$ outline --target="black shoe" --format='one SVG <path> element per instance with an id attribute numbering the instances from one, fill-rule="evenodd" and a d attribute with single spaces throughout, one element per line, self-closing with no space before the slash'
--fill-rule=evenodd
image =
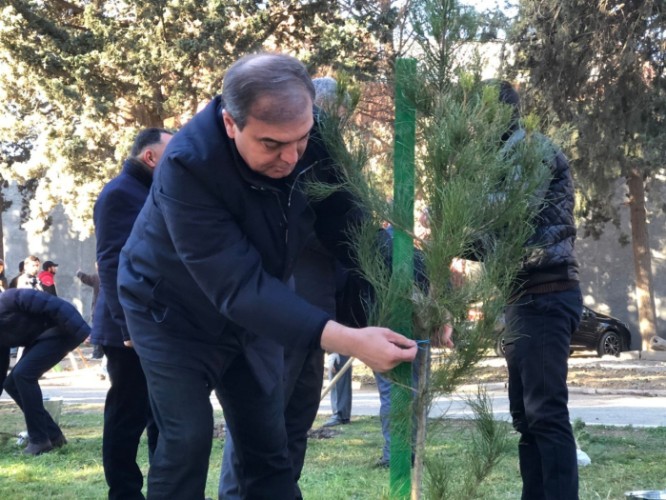
<path id="1" fill-rule="evenodd" d="M 51 439 L 51 441 L 53 448 L 60 448 L 67 444 L 67 440 L 63 434 L 60 434 L 57 438 L 53 439 Z"/>
<path id="2" fill-rule="evenodd" d="M 383 457 L 379 459 L 378 459 L 376 463 L 374 465 L 375 468 L 386 468 L 384 469 L 390 468 L 390 461 L 385 459 Z"/>
<path id="3" fill-rule="evenodd" d="M 53 450 L 53 446 L 50 440 L 47 439 L 47 441 L 40 443 L 29 443 L 27 447 L 23 451 L 24 454 L 36 456 Z"/>

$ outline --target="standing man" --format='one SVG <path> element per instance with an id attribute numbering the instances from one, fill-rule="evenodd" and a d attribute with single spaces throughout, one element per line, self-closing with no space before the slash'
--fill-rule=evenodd
<path id="1" fill-rule="evenodd" d="M 522 500 L 572 500 L 578 498 L 578 479 L 576 447 L 568 412 L 567 372 L 571 336 L 579 323 L 582 311 L 582 298 L 579 285 L 578 266 L 574 250 L 576 231 L 573 213 L 574 205 L 574 189 L 568 162 L 564 155 L 551 144 L 545 142 L 548 155 L 543 161 L 550 166 L 551 178 L 545 194 L 543 206 L 535 220 L 535 233 L 527 244 L 535 249 L 523 259 L 515 290 L 506 309 L 506 322 L 510 336 L 506 344 L 506 357 L 509 375 L 509 399 L 514 428 L 521 434 L 519 445 L 519 460 L 523 485 Z M 513 147 L 527 135 L 519 125 L 519 96 L 508 82 L 500 82 L 500 101 L 513 107 L 514 122 L 503 138 L 503 153 L 510 156 Z"/>
<path id="2" fill-rule="evenodd" d="M 137 451 L 141 435 L 147 429 L 149 453 L 151 457 L 157 441 L 157 428 L 151 415 L 145 377 L 138 357 L 131 344 L 123 311 L 118 299 L 117 285 L 118 265 L 120 252 L 130 233 L 135 220 L 145 201 L 152 183 L 153 173 L 167 144 L 172 136 L 170 132 L 156 127 L 140 131 L 134 142 L 130 156 L 124 163 L 121 173 L 104 187 L 94 207 L 94 217 L 98 271 L 101 288 L 96 304 L 91 342 L 101 346 L 107 358 L 107 369 L 111 384 L 105 401 L 103 441 L 103 461 L 105 476 L 109 489 L 109 499 L 127 500 L 142 499 L 143 476 L 136 462 Z"/>
<path id="3" fill-rule="evenodd" d="M 46 260 L 42 266 L 43 271 L 39 273 L 38 278 L 43 290 L 44 291 L 52 295 L 57 296 L 55 281 L 55 275 L 57 271 L 58 264 L 52 261 Z"/>
<path id="4" fill-rule="evenodd" d="M 28 288 L 40 291 L 44 291 L 38 277 L 40 266 L 40 259 L 32 254 L 24 259 L 24 268 L 23 273 L 18 276 L 16 288 Z"/>
<path id="5" fill-rule="evenodd" d="M 340 179 L 318 133 L 313 114 L 314 87 L 304 66 L 292 57 L 276 54 L 259 54 L 242 58 L 226 70 L 222 94 L 191 120 L 170 142 L 146 203 L 120 256 L 119 293 L 132 339 L 146 374 L 151 402 L 160 433 L 148 480 L 148 498 L 203 498 L 212 440 L 213 420 L 210 393 L 214 386 L 218 391 L 242 471 L 241 498 L 293 499 L 294 479 L 287 449 L 283 399 L 283 347 L 317 347 L 357 357 L 379 371 L 386 371 L 402 361 L 411 361 L 416 353 L 416 343 L 386 328 L 352 329 L 331 320 L 328 314 L 297 296 L 284 281 L 290 278 L 295 261 L 312 231 L 341 261 L 352 264 L 345 235 L 361 214 L 346 191 L 338 190 L 324 200 L 309 202 L 303 193 L 304 180 L 313 177 L 332 184 Z"/>

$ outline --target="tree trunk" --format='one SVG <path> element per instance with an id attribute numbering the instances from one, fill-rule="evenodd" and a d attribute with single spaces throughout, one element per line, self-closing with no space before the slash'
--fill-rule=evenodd
<path id="1" fill-rule="evenodd" d="M 640 169 L 632 167 L 627 180 L 630 197 L 629 201 L 633 252 L 634 256 L 636 299 L 638 308 L 639 322 L 641 337 L 641 351 L 649 349 L 650 341 L 656 334 L 656 317 L 654 296 L 652 282 L 651 255 L 649 241 L 645 203 L 645 196 L 643 176 Z"/>
<path id="2" fill-rule="evenodd" d="M 4 260 L 5 256 L 4 251 L 4 228 L 3 224 L 2 215 L 5 210 L 5 203 L 3 189 L 3 182 L 0 182 L 0 258 Z M 5 264 L 5 272 L 7 272 L 7 267 Z"/>

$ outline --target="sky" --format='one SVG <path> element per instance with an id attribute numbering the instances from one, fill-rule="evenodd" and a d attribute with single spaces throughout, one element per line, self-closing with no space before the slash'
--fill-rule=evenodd
<path id="1" fill-rule="evenodd" d="M 507 8 L 507 3 L 515 5 L 518 0 L 461 0 L 461 3 L 473 6 L 479 11 L 484 11 L 490 9 L 494 9 L 499 7 L 506 11 L 511 9 Z"/>

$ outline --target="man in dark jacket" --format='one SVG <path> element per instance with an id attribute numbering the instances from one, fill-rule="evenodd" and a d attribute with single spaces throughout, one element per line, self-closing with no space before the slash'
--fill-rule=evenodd
<path id="1" fill-rule="evenodd" d="M 137 450 L 143 430 L 147 428 L 149 455 L 154 451 L 157 439 L 157 428 L 151 415 L 146 383 L 139 359 L 131 344 L 123 311 L 118 299 L 117 286 L 118 263 L 120 252 L 129 235 L 135 220 L 145 201 L 152 183 L 153 173 L 171 136 L 168 131 L 157 128 L 150 128 L 142 131 L 137 135 L 129 158 L 124 162 L 122 172 L 104 187 L 96 202 L 93 215 L 95 227 L 98 270 L 101 290 L 96 303 L 91 343 L 101 346 L 107 358 L 107 368 L 111 384 L 105 401 L 103 443 L 103 463 L 110 499 L 142 499 L 143 474 L 136 462 Z"/>
<path id="2" fill-rule="evenodd" d="M 29 443 L 23 453 L 37 455 L 62 446 L 67 442 L 60 428 L 44 408 L 42 394 L 38 381 L 43 374 L 54 366 L 83 341 L 90 334 L 90 328 L 74 306 L 63 300 L 46 293 L 29 289 L 9 289 L 0 295 L 0 394 L 3 387 L 23 411 L 29 437 Z M 8 376 L 6 376 L 9 363 L 9 348 L 23 345 L 25 349 L 21 358 Z"/>
<path id="3" fill-rule="evenodd" d="M 242 497 L 281 499 L 294 497 L 294 478 L 287 450 L 282 388 L 283 347 L 319 347 L 359 358 L 374 368 L 384 372 L 402 361 L 411 361 L 416 353 L 416 343 L 386 328 L 349 329 L 331 320 L 327 313 L 303 300 L 284 283 L 292 274 L 293 265 L 312 232 L 339 259 L 352 266 L 346 234 L 360 213 L 347 192 L 339 189 L 324 200 L 307 202 L 302 185 L 309 174 L 329 184 L 338 181 L 335 170 L 317 132 L 313 111 L 314 88 L 305 67 L 292 57 L 262 53 L 237 60 L 225 73 L 223 92 L 174 136 L 156 173 L 152 189 L 121 255 L 118 279 L 119 293 L 131 336 L 145 372 L 153 408 L 160 433 L 148 480 L 149 498 L 203 498 L 212 440 L 213 417 L 209 397 L 212 388 L 217 387 L 243 472 Z"/>
<path id="4" fill-rule="evenodd" d="M 506 344 L 506 356 L 509 374 L 509 399 L 513 425 L 520 434 L 519 457 L 523 485 L 522 498 L 526 500 L 551 499 L 570 500 L 578 498 L 578 481 L 576 449 L 568 412 L 567 370 L 571 336 L 577 327 L 582 311 L 582 299 L 578 277 L 578 265 L 574 250 L 576 231 L 573 214 L 574 202 L 574 189 L 568 163 L 564 155 L 546 142 L 549 155 L 544 160 L 550 167 L 551 177 L 545 193 L 543 205 L 535 222 L 535 233 L 527 244 L 534 249 L 523 260 L 514 295 L 506 309 L 506 322 L 510 337 Z M 507 82 L 500 82 L 500 102 L 513 106 L 515 119 L 513 128 L 503 139 L 503 152 L 509 156 L 513 147 L 526 136 L 525 131 L 518 126 L 519 96 Z"/>

